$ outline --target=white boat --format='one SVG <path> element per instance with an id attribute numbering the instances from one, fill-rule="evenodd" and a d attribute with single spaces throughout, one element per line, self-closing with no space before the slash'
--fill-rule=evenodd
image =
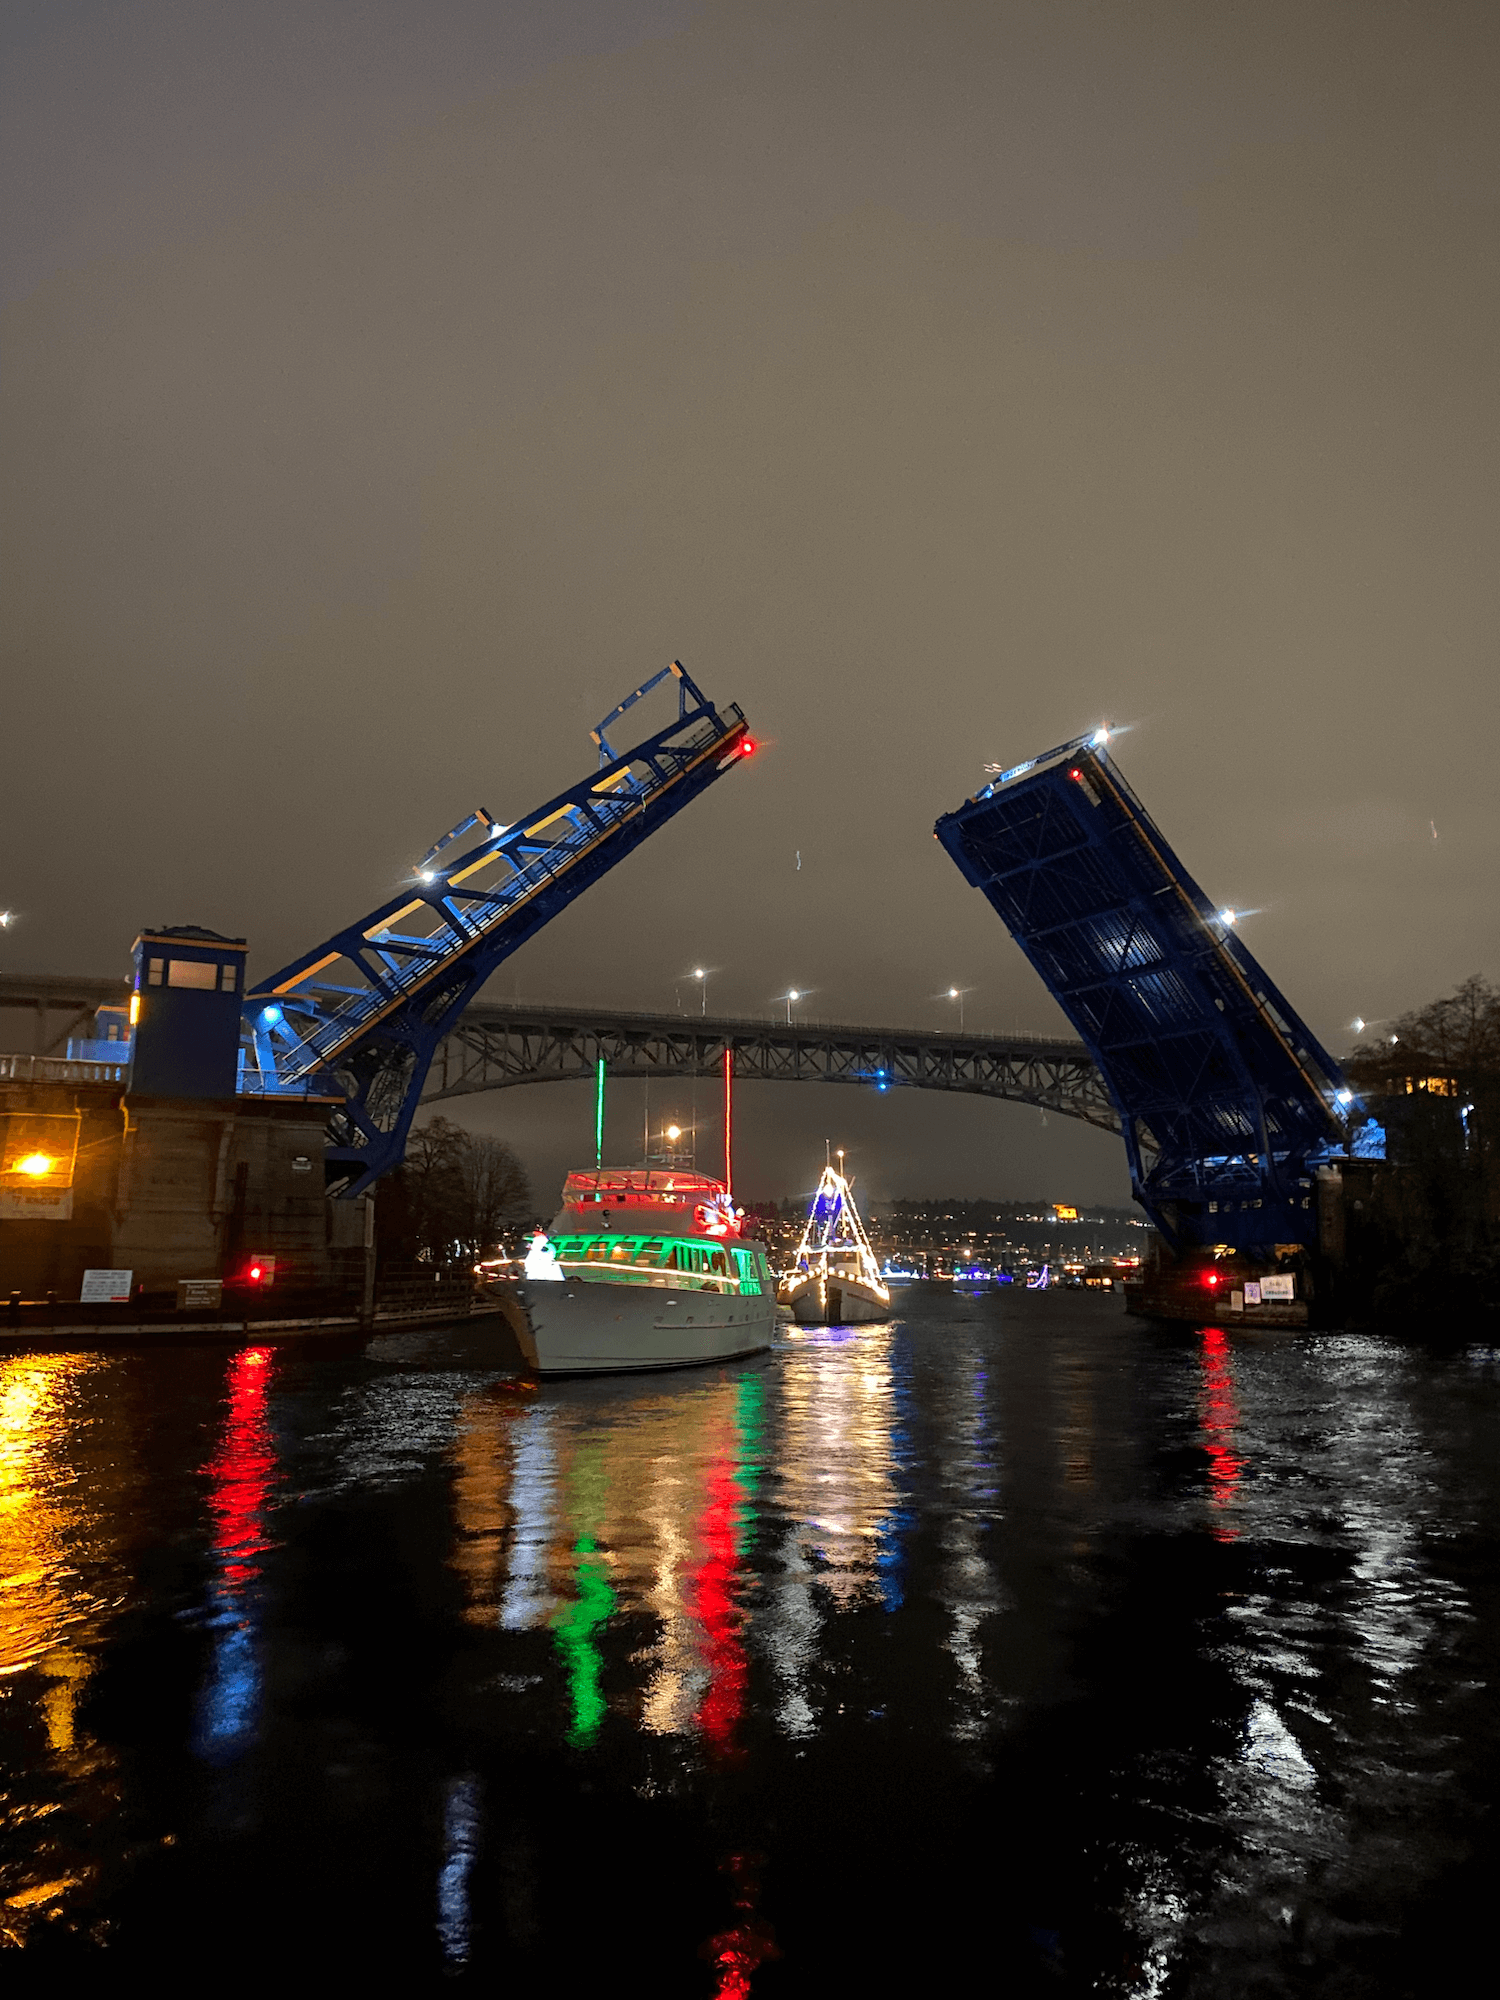
<path id="1" fill-rule="evenodd" d="M 562 1207 L 549 1232 L 534 1239 L 520 1281 L 496 1287 L 527 1362 L 540 1375 L 630 1372 L 721 1362 L 768 1349 L 775 1324 L 775 1284 L 762 1245 L 741 1235 L 740 1216 L 725 1184 L 690 1171 L 639 1168 L 570 1173 L 565 1182 Z"/>
<path id="2" fill-rule="evenodd" d="M 882 1320 L 890 1318 L 890 1293 L 883 1280 L 854 1201 L 851 1183 L 830 1165 L 826 1166 L 813 1201 L 792 1272 L 782 1281 L 780 1296 L 799 1323 L 835 1325 Z"/>

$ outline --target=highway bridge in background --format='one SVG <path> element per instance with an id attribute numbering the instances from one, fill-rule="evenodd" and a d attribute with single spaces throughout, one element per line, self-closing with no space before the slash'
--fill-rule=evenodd
<path id="1" fill-rule="evenodd" d="M 791 1023 L 482 999 L 469 1007 L 435 1052 L 421 1101 L 427 1105 L 481 1092 L 541 1082 L 592 1079 L 602 1058 L 611 1077 L 721 1076 L 724 1052 L 732 1051 L 736 1080 L 857 1084 L 880 1091 L 910 1087 L 1026 1103 L 1118 1134 L 1120 1121 L 1097 1068 L 1080 1041 L 1036 1035 L 996 1035 L 804 1021 Z M 62 1063 L 69 1037 L 86 1037 L 96 1008 L 128 997 L 129 981 L 123 977 L 0 974 L 0 1056 L 45 1059 L 48 1076 L 84 1066 Z M 102 1065 L 89 1064 L 90 1080 L 105 1080 Z"/>
<path id="2" fill-rule="evenodd" d="M 725 1051 L 731 1053 L 736 1081 L 853 1083 L 880 1091 L 907 1087 L 1027 1103 L 1119 1134 L 1119 1118 L 1096 1066 L 1081 1041 L 1032 1035 L 1000 1036 L 846 1024 L 629 1012 L 530 1002 L 479 1002 L 470 1007 L 436 1049 L 422 1100 L 427 1104 L 523 1083 L 592 1079 L 602 1059 L 610 1077 L 722 1076 Z"/>

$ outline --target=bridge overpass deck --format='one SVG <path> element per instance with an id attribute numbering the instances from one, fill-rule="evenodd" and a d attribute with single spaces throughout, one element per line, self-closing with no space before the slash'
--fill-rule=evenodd
<path id="1" fill-rule="evenodd" d="M 523 1084 L 591 1078 L 602 1058 L 611 1076 L 720 1075 L 725 1051 L 732 1052 L 736 1080 L 859 1084 L 878 1090 L 911 1087 L 1021 1101 L 1119 1133 L 1118 1113 L 1083 1042 L 1034 1034 L 1008 1036 L 801 1020 L 789 1023 L 753 1018 L 637 1012 L 518 1001 L 473 1004 L 440 1044 L 429 1073 L 424 1103 Z"/>

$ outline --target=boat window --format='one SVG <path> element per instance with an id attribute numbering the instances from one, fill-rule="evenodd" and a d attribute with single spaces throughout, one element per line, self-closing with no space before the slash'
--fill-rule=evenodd
<path id="1" fill-rule="evenodd" d="M 609 1254 L 610 1244 L 608 1239 L 594 1239 L 588 1243 L 584 1251 L 584 1261 L 607 1261 Z"/>
<path id="2" fill-rule="evenodd" d="M 636 1252 L 634 1259 L 635 1265 L 657 1267 L 662 1261 L 663 1243 L 659 1240 L 643 1242 Z"/>
<path id="3" fill-rule="evenodd" d="M 758 1294 L 762 1291 L 756 1269 L 756 1261 L 753 1253 L 737 1249 L 733 1253 L 739 1279 L 739 1288 L 742 1295 Z"/>
<path id="4" fill-rule="evenodd" d="M 632 1239 L 621 1239 L 616 1241 L 611 1250 L 610 1255 L 611 1261 L 621 1263 L 627 1263 L 631 1261 L 634 1244 Z"/>
<path id="5" fill-rule="evenodd" d="M 710 1268 L 716 1273 L 722 1275 L 728 1275 L 728 1263 L 725 1252 L 721 1249 L 716 1249 L 710 1253 Z"/>

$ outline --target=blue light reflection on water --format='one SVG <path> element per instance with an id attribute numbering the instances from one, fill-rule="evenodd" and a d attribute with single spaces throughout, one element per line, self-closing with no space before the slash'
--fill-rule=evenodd
<path id="1" fill-rule="evenodd" d="M 28 1431 L 5 1528 L 16 1575 L 102 1574 L 92 1550 L 114 1495 L 133 1533 L 198 1548 L 209 1573 L 210 1664 L 180 1718 L 181 1747 L 245 1771 L 240 1818 L 213 1826 L 216 1853 L 293 1877 L 312 1854 L 362 1921 L 403 1940 L 408 1907 L 444 1964 L 504 1970 L 508 1950 L 572 1947 L 555 1895 L 580 1865 L 575 1846 L 628 1810 L 597 1894 L 651 1879 L 668 1914 L 682 1865 L 671 1829 L 738 1816 L 733 1851 L 768 1855 L 761 1915 L 802 1940 L 778 1980 L 810 1979 L 823 1931 L 854 1949 L 845 1916 L 819 1910 L 828 1868 L 890 1834 L 939 1880 L 984 1865 L 1002 1937 L 1045 1938 L 1109 1987 L 1106 1943 L 1160 1989 L 1253 1978 L 1269 1993 L 1336 1963 L 1347 1992 L 1381 1992 L 1377 1949 L 1478 1834 L 1470 1772 L 1495 1750 L 1495 1726 L 1472 1691 L 1495 1677 L 1490 1573 L 1454 1552 L 1497 1543 L 1496 1370 L 1345 1335 L 1285 1342 L 1164 1332 L 1122 1319 L 1116 1300 L 1015 1292 L 915 1295 L 892 1326 L 796 1331 L 766 1360 L 687 1376 L 516 1389 L 488 1361 L 430 1344 L 341 1357 L 289 1353 L 168 1368 L 165 1356 L 135 1362 L 136 1402 L 108 1401 L 119 1442 L 87 1456 L 105 1401 L 15 1400 Z M 27 1775 L 73 1803 L 15 1825 L 51 1828 L 22 1884 L 51 1868 L 59 1933 L 111 1882 L 110 1921 L 130 1938 L 138 1856 L 103 1803 L 85 1808 L 55 1692 L 68 1654 L 69 1687 L 110 1681 L 113 1627 L 79 1622 L 61 1592 L 23 1586 L 8 1714 L 34 1700 L 50 1720 Z M 178 1867 L 190 1870 L 205 1826 L 193 1793 L 156 1774 Z M 114 1600 L 135 1614 L 190 1609 L 115 1553 Z M 212 1872 L 184 1876 L 181 1922 L 223 1914 Z M 839 1896 L 884 1909 L 876 1889 L 845 1869 Z M 366 1885 L 411 1865 L 406 1898 Z M 757 1821 L 754 1799 L 797 1801 Z"/>

